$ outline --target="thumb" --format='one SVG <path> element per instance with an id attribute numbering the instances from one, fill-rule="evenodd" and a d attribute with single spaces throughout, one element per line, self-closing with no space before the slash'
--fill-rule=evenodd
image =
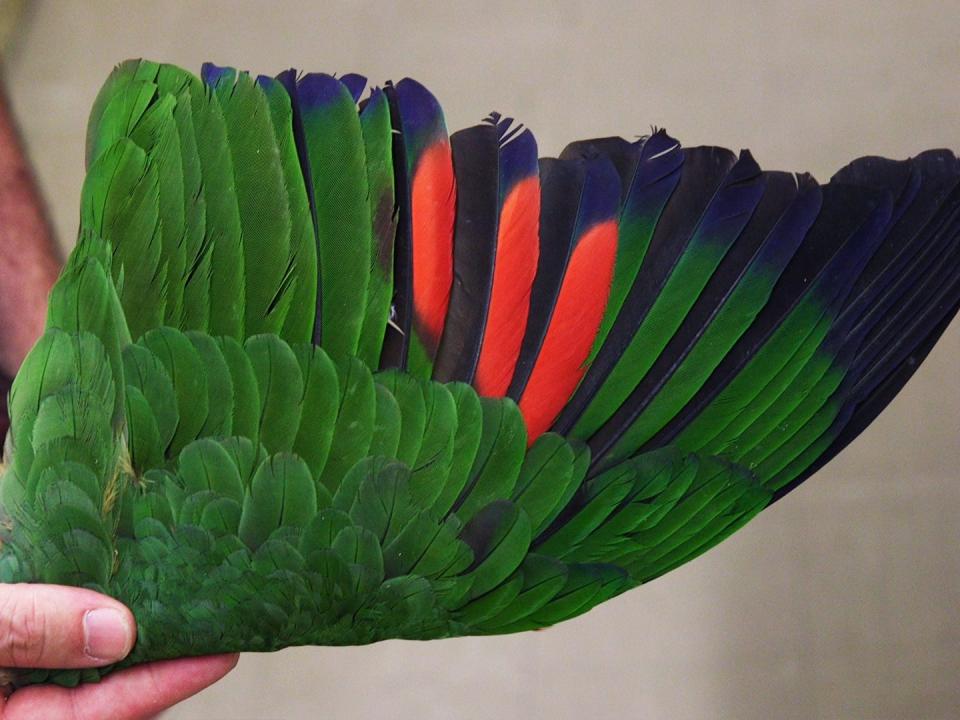
<path id="1" fill-rule="evenodd" d="M 87 589 L 36 584 L 0 584 L 0 667 L 41 667 L 78 668 L 105 665 L 118 661 L 129 653 L 134 643 L 136 628 L 132 613 L 118 601 Z"/>

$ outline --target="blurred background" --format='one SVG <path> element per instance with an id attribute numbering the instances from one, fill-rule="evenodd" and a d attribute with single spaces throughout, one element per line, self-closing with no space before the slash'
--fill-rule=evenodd
<path id="1" fill-rule="evenodd" d="M 612 134 L 637 135 L 662 125 L 686 145 L 709 144 L 750 148 L 766 168 L 810 171 L 823 182 L 850 159 L 866 153 L 902 158 L 936 146 L 960 150 L 960 5 L 940 2 L 670 2 L 666 3 L 504 2 L 366 2 L 359 0 L 248 2 L 8 0 L 0 3 L 0 36 L 6 37 L 5 79 L 64 250 L 73 244 L 83 172 L 85 114 L 114 63 L 140 55 L 197 70 L 204 59 L 270 74 L 290 66 L 330 72 L 361 72 L 378 82 L 411 74 L 431 88 L 443 104 L 451 131 L 477 121 L 492 109 L 518 117 L 537 133 L 542 155 L 557 154 L 568 140 Z M 351 718 L 673 718 L 932 720 L 960 715 L 960 326 L 956 321 L 899 398 L 840 458 L 721 546 L 673 573 L 557 628 L 518 636 L 423 643 L 389 642 L 365 648 L 302 648 L 271 655 L 246 655 L 228 679 L 163 716 L 165 720 Z M 15 26 L 7 18 L 22 4 Z"/>

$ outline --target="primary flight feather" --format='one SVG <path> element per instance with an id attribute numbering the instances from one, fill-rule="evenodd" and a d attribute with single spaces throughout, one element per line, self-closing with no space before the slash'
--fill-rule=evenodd
<path id="1" fill-rule="evenodd" d="M 109 77 L 91 112 L 78 242 L 50 298 L 47 327 L 12 386 L 5 460 L 0 582 L 74 583 L 111 594 L 131 607 L 139 624 L 137 645 L 121 666 L 185 655 L 522 631 L 572 618 L 703 553 L 816 471 L 866 427 L 906 383 L 960 307 L 960 161 L 949 151 L 930 151 L 903 162 L 861 157 L 822 185 L 809 176 L 762 171 L 750 154 L 711 147 L 684 148 L 661 129 L 634 142 L 611 137 L 573 143 L 557 158 L 538 159 L 533 133 L 499 114 L 449 136 L 439 103 L 425 87 L 410 79 L 368 90 L 364 77 L 285 72 L 272 79 L 207 64 L 198 78 L 174 66 L 128 60 Z M 93 681 L 112 669 L 21 671 L 15 684 Z"/>

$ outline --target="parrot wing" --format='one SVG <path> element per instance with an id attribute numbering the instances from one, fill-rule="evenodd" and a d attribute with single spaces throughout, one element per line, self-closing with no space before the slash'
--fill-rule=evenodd
<path id="1" fill-rule="evenodd" d="M 948 151 L 930 151 L 904 162 L 861 157 L 822 185 L 807 175 L 762 171 L 749 153 L 710 147 L 683 148 L 662 129 L 636 141 L 604 138 L 573 143 L 557 158 L 538 159 L 533 133 L 495 112 L 475 126 L 448 136 L 440 104 L 412 79 L 368 90 L 364 77 L 283 72 L 274 79 L 207 64 L 198 78 L 174 66 L 129 60 L 113 72 L 91 110 L 78 242 L 50 298 L 47 328 L 13 383 L 2 485 L 0 581 L 69 583 L 107 592 L 131 606 L 139 623 L 138 644 L 120 666 L 182 655 L 521 631 L 555 624 L 672 569 L 716 544 L 821 467 L 869 424 L 912 375 L 960 305 L 960 162 Z M 21 671 L 16 683 L 93 681 L 112 669 Z"/>

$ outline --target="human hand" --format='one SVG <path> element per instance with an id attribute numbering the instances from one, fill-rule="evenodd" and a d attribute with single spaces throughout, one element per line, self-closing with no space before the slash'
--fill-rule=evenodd
<path id="1" fill-rule="evenodd" d="M 129 610 L 118 601 L 86 589 L 36 584 L 0 585 L 0 667 L 45 667 L 78 668 L 108 665 L 125 657 L 133 647 L 136 631 L 134 619 Z M 18 690 L 7 698 L 0 698 L 0 720 L 146 720 L 222 678 L 236 665 L 238 655 L 221 655 L 155 662 L 116 672 L 97 683 L 70 689 L 49 685 L 30 686 Z"/>

